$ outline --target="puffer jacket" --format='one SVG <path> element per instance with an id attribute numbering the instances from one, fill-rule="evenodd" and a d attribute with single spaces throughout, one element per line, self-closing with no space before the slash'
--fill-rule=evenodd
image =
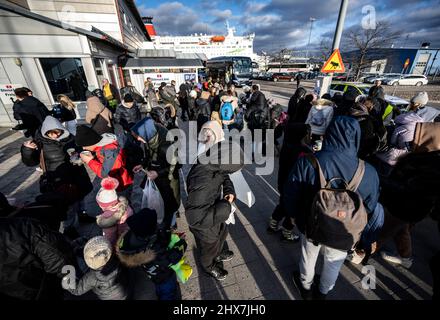
<path id="1" fill-rule="evenodd" d="M 226 200 L 221 198 L 221 194 L 225 195 L 232 194 L 235 196 L 235 192 L 233 184 L 228 175 L 239 170 L 243 167 L 242 154 L 240 156 L 240 162 L 237 164 L 229 164 L 229 156 L 233 149 L 232 144 L 226 145 L 227 142 L 220 142 L 212 147 L 198 158 L 197 163 L 192 166 L 187 178 L 187 183 L 188 197 L 185 206 L 185 212 L 191 231 L 196 237 L 205 242 L 212 243 L 218 240 L 219 236 L 226 226 L 225 223 L 229 216 L 231 211 L 231 204 Z M 211 163 L 204 164 L 211 156 L 213 160 Z"/>
<path id="2" fill-rule="evenodd" d="M 393 132 L 390 138 L 390 148 L 385 152 L 376 154 L 377 158 L 391 166 L 395 165 L 399 157 L 403 156 L 409 152 L 411 148 L 411 144 L 414 139 L 415 130 L 417 122 L 423 122 L 423 118 L 412 112 L 400 115 L 395 119 L 396 127 Z"/>
<path id="3" fill-rule="evenodd" d="M 211 111 L 211 107 L 208 100 L 202 99 L 203 98 L 198 98 L 195 103 L 196 106 L 194 110 L 194 116 L 197 122 L 197 127 L 200 128 L 206 122 L 210 120 Z"/>
<path id="4" fill-rule="evenodd" d="M 119 183 L 117 191 L 123 191 L 131 185 L 133 184 L 133 177 L 126 167 L 126 151 L 119 146 L 116 136 L 111 134 L 104 134 L 100 143 L 94 148 L 95 158 L 88 163 L 89 168 L 99 177 L 104 178 L 108 176 L 118 179 Z"/>
<path id="5" fill-rule="evenodd" d="M 30 97 L 26 97 L 21 101 L 15 101 L 13 107 L 13 115 L 16 120 L 21 120 L 24 126 L 27 130 L 25 134 L 28 138 L 30 136 L 34 137 L 35 133 L 41 125 L 44 120 L 50 113 L 46 106 L 40 101 L 32 96 L 28 96 Z"/>
<path id="6" fill-rule="evenodd" d="M 360 143 L 360 139 L 361 131 L 358 122 L 353 118 L 345 116 L 337 116 L 332 122 L 328 128 L 324 138 L 322 150 L 315 155 L 319 162 L 327 181 L 335 177 L 339 177 L 343 179 L 347 182 L 351 181 L 358 166 L 359 160 L 357 155 Z M 320 187 L 316 177 L 316 171 L 310 161 L 307 157 L 300 157 L 294 166 L 285 185 L 284 192 L 284 206 L 287 213 L 294 218 L 300 231 L 304 234 L 307 215 L 310 211 L 313 198 Z M 370 218 L 376 207 L 379 195 L 379 179 L 376 170 L 369 164 L 365 162 L 365 172 L 357 191 L 362 198 L 366 209 Z"/>
<path id="7" fill-rule="evenodd" d="M 123 130 L 126 131 L 130 131 L 130 128 L 139 121 L 141 120 L 141 114 L 139 108 L 136 103 L 133 103 L 133 106 L 130 108 L 125 105 L 123 101 L 117 108 L 113 117 L 114 124 L 118 124 L 121 125 Z"/>
<path id="8" fill-rule="evenodd" d="M 74 138 L 62 125 L 59 121 L 51 116 L 47 116 L 40 129 L 37 131 L 35 139 L 38 149 L 31 149 L 22 145 L 21 151 L 22 159 L 25 164 L 29 166 L 35 166 L 40 163 L 40 150 L 43 154 L 48 180 L 58 186 L 65 184 L 72 184 L 78 186 L 80 193 L 78 195 L 81 199 L 94 189 L 90 181 L 88 174 L 83 166 L 78 166 L 74 165 L 70 162 L 70 158 L 67 152 L 68 149 L 72 149 L 79 150 L 74 143 Z M 58 129 L 63 131 L 62 135 L 57 140 L 52 140 L 45 135 L 48 130 Z"/>
<path id="9" fill-rule="evenodd" d="M 5 296 L 26 300 L 55 299 L 62 299 L 61 279 L 62 277 L 62 268 L 67 265 L 75 265 L 73 250 L 62 234 L 50 229 L 39 221 L 28 218 L 0 218 L 0 293 Z"/>
<path id="10" fill-rule="evenodd" d="M 92 290 L 100 300 L 126 300 L 128 295 L 128 277 L 126 272 L 122 267 L 116 257 L 112 257 L 106 265 L 99 270 L 89 270 L 82 278 L 77 281 L 75 289 L 67 289 L 72 294 L 78 296 L 82 295 Z"/>

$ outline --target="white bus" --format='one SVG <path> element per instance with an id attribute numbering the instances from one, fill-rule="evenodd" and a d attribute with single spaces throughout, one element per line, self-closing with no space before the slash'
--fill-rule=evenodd
<path id="1" fill-rule="evenodd" d="M 288 62 L 282 63 L 276 62 L 272 62 L 268 64 L 267 74 L 268 73 L 281 73 L 302 72 L 308 72 L 313 70 L 313 65 L 309 63 L 303 62 Z"/>

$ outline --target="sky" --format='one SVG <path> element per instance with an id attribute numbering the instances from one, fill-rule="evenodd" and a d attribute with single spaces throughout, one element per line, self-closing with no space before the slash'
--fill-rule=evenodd
<path id="1" fill-rule="evenodd" d="M 278 51 L 283 48 L 302 50 L 307 46 L 311 27 L 310 18 L 314 18 L 311 40 L 311 47 L 318 48 L 323 38 L 332 41 L 340 5 L 340 0 L 254 0 L 250 1 L 238 0 L 186 0 L 166 1 L 136 0 L 137 7 L 143 16 L 153 16 L 153 22 L 159 35 L 187 35 L 196 33 L 219 34 L 226 34 L 225 20 L 236 29 L 237 35 L 255 33 L 254 50 L 257 54 Z M 383 0 L 379 1 L 367 0 L 349 0 L 349 4 L 344 28 L 346 36 L 347 30 L 361 26 L 372 26 L 374 21 L 384 20 L 389 22 L 394 31 L 398 31 L 401 35 L 394 41 L 394 47 L 411 46 L 419 46 L 423 42 L 430 42 L 432 47 L 440 48 L 440 0 Z"/>

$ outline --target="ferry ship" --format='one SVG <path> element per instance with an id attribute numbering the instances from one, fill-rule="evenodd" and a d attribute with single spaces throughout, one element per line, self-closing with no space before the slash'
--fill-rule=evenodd
<path id="1" fill-rule="evenodd" d="M 153 17 L 142 17 L 143 21 L 148 32 L 152 40 L 155 49 L 172 49 L 184 53 L 201 53 L 206 55 L 207 59 L 209 59 L 221 56 L 242 56 L 249 57 L 253 60 L 257 60 L 257 56 L 254 52 L 253 45 L 255 34 L 251 34 L 244 36 L 235 36 L 235 28 L 229 26 L 229 22 L 226 22 L 227 35 L 218 35 L 196 34 L 185 36 L 158 36 L 152 23 Z"/>

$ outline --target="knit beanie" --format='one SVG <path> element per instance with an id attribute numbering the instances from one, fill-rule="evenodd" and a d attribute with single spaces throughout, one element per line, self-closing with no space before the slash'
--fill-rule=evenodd
<path id="1" fill-rule="evenodd" d="M 110 242 L 106 238 L 102 236 L 96 236 L 88 241 L 85 246 L 83 252 L 85 261 L 88 267 L 94 270 L 97 270 L 105 266 L 110 259 L 112 255 L 112 246 Z"/>
<path id="2" fill-rule="evenodd" d="M 144 238 L 148 238 L 156 232 L 157 224 L 157 216 L 156 211 L 148 208 L 144 208 L 137 213 L 129 217 L 126 222 L 130 229 L 137 237 Z"/>
<path id="3" fill-rule="evenodd" d="M 118 187 L 119 183 L 117 179 L 111 177 L 107 177 L 101 180 L 101 188 L 98 193 L 96 197 L 96 200 L 99 206 L 103 209 L 105 209 L 113 206 L 117 204 L 118 202 L 118 196 L 116 192 L 116 188 Z"/>
<path id="4" fill-rule="evenodd" d="M 411 104 L 421 106 L 419 107 L 425 106 L 428 102 L 429 100 L 427 92 L 420 92 L 415 95 L 415 96 L 411 98 Z"/>
<path id="5" fill-rule="evenodd" d="M 76 145 L 82 147 L 87 146 L 91 146 L 95 145 L 99 142 L 101 141 L 102 137 L 95 131 L 91 128 L 85 125 L 79 125 L 77 128 L 76 132 L 75 141 Z"/>

